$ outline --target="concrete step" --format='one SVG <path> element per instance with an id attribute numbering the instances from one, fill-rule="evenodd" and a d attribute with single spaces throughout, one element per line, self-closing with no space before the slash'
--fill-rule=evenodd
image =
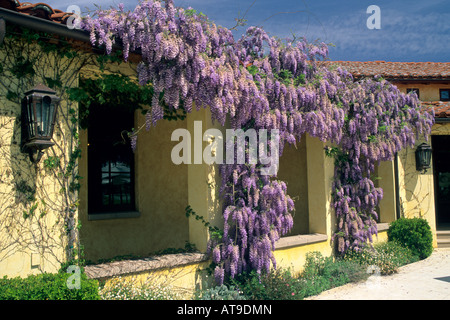
<path id="1" fill-rule="evenodd" d="M 438 248 L 450 248 L 450 230 L 437 230 L 436 234 L 437 236 L 437 242 Z"/>
<path id="2" fill-rule="evenodd" d="M 437 247 L 440 248 L 450 248 L 450 240 L 441 240 L 443 239 L 439 240 L 438 238 L 437 243 Z"/>
<path id="3" fill-rule="evenodd" d="M 437 238 L 437 242 L 438 248 L 450 248 L 450 230 L 437 230 L 436 233 Z"/>
<path id="4" fill-rule="evenodd" d="M 450 230 L 438 230 L 436 231 L 437 239 L 450 239 Z"/>

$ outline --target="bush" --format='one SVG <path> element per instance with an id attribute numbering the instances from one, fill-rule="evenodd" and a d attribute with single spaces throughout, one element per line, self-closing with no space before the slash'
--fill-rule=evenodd
<path id="1" fill-rule="evenodd" d="M 180 293 L 171 286 L 154 280 L 150 278 L 146 279 L 146 281 L 141 281 L 135 277 L 128 278 L 126 277 L 115 277 L 101 287 L 99 292 L 101 300 L 177 300 L 182 299 Z"/>
<path id="2" fill-rule="evenodd" d="M 89 279 L 83 274 L 81 274 L 80 289 L 68 289 L 67 281 L 71 274 L 65 273 L 50 274 L 46 273 L 37 275 L 31 275 L 26 278 L 6 278 L 0 279 L 0 300 L 99 300 L 98 287 L 98 281 Z"/>
<path id="3" fill-rule="evenodd" d="M 410 249 L 403 246 L 396 241 L 376 243 L 373 247 L 366 247 L 357 252 L 351 251 L 345 255 L 344 260 L 357 262 L 367 269 L 376 266 L 381 275 L 388 275 L 397 272 L 399 267 L 419 260 L 419 257 L 414 255 Z"/>
<path id="4" fill-rule="evenodd" d="M 246 300 L 246 297 L 242 294 L 233 286 L 228 287 L 228 286 L 223 284 L 223 285 L 213 287 L 205 290 L 196 295 L 196 299 L 199 300 Z"/>
<path id="5" fill-rule="evenodd" d="M 361 264 L 354 261 L 338 260 L 334 261 L 332 257 L 323 257 L 320 252 L 311 252 L 306 255 L 306 261 L 303 272 L 301 273 L 300 278 L 302 282 L 302 295 L 305 297 L 315 295 L 327 290 L 340 286 L 350 282 L 355 282 L 367 279 L 368 275 Z"/>
<path id="6" fill-rule="evenodd" d="M 278 268 L 277 269 L 273 269 L 269 272 L 264 272 L 260 274 L 254 271 L 243 273 L 232 280 L 232 284 L 236 287 L 250 300 L 294 300 L 303 298 L 301 287 L 301 282 L 296 278 L 292 276 L 290 270 Z"/>
<path id="7" fill-rule="evenodd" d="M 421 259 L 424 259 L 430 256 L 433 250 L 432 241 L 433 241 L 431 229 L 427 221 L 421 218 L 401 218 L 391 223 L 387 232 L 388 237 L 388 241 L 396 241 L 403 246 L 411 249 L 413 254 L 417 256 Z"/>
<path id="8" fill-rule="evenodd" d="M 246 297 L 251 300 L 298 300 L 310 296 L 318 294 L 326 290 L 349 283 L 367 279 L 368 275 L 360 264 L 353 261 L 334 260 L 333 257 L 323 257 L 320 252 L 312 252 L 307 254 L 304 268 L 301 274 L 297 277 L 293 277 L 289 269 L 273 269 L 267 273 L 257 274 L 255 271 L 240 275 L 232 283 L 241 290 Z"/>

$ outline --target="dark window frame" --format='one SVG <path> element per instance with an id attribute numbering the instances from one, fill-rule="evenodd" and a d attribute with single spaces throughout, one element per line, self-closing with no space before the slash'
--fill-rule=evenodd
<path id="1" fill-rule="evenodd" d="M 420 98 L 420 90 L 417 88 L 407 88 L 406 90 L 407 94 L 413 91 L 414 92 L 416 92 L 418 98 Z"/>
<path id="2" fill-rule="evenodd" d="M 123 108 L 103 105 L 91 105 L 89 109 L 88 131 L 88 215 L 127 212 L 131 212 L 136 210 L 135 200 L 136 198 L 135 185 L 135 161 L 129 138 L 126 134 L 126 131 L 134 127 L 134 112 Z M 115 184 L 113 180 L 117 178 L 122 180 L 122 183 Z M 124 171 L 118 169 L 120 165 L 128 169 Z M 129 198 L 128 201 L 122 202 L 124 197 Z M 120 199 L 119 203 L 115 203 L 115 199 Z M 104 183 L 105 178 L 108 182 Z"/>

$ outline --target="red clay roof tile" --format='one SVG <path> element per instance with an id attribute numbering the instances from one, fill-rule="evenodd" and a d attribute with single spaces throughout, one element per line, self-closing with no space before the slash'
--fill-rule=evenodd
<path id="1" fill-rule="evenodd" d="M 43 3 L 37 3 L 33 4 L 29 2 L 20 2 L 16 0 L 0 0 L 0 7 L 21 13 L 27 15 L 33 16 L 58 23 L 66 24 L 67 20 L 73 13 L 68 13 L 57 9 L 53 9 L 50 5 Z"/>
<path id="2" fill-rule="evenodd" d="M 362 62 L 358 61 L 328 61 L 325 63 L 332 65 L 336 64 L 343 67 L 352 74 L 355 78 L 366 77 L 381 76 L 386 79 L 403 80 L 450 80 L 450 62 L 397 62 L 375 61 Z"/>
<path id="3" fill-rule="evenodd" d="M 435 114 L 435 118 L 450 118 L 450 101 L 445 101 L 447 102 L 441 101 L 424 101 L 426 102 L 422 102 L 422 106 L 426 109 L 431 110 L 429 109 L 434 109 Z"/>
<path id="4" fill-rule="evenodd" d="M 431 80 L 450 81 L 450 62 L 396 62 L 374 61 L 365 62 L 355 61 L 327 61 L 324 63 L 331 65 L 338 65 L 344 68 L 356 78 L 380 76 L 388 80 Z M 434 109 L 436 118 L 450 118 L 450 102 L 436 101 L 423 101 L 422 106 L 427 110 Z"/>

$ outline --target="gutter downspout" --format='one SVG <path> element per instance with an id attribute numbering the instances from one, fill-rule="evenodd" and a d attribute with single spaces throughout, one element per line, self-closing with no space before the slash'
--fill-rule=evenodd
<path id="1" fill-rule="evenodd" d="M 32 16 L 26 15 L 10 10 L 4 8 L 0 8 L 0 32 L 1 30 L 1 22 L 3 18 L 3 24 L 6 20 L 8 22 L 26 27 L 30 29 L 42 32 L 49 33 L 85 42 L 90 43 L 90 37 L 89 33 L 78 29 L 70 29 L 65 25 L 46 20 Z M 0 39 L 1 37 L 1 31 L 0 33 Z"/>
<path id="2" fill-rule="evenodd" d="M 0 46 L 2 45 L 4 37 L 5 37 L 6 31 L 6 25 L 5 21 L 1 16 L 0 19 Z"/>
<path id="3" fill-rule="evenodd" d="M 450 118 L 435 118 L 435 123 L 450 123 Z"/>
<path id="4" fill-rule="evenodd" d="M 399 178 L 398 159 L 398 153 L 395 153 L 394 162 L 394 168 L 395 188 L 396 214 L 396 218 L 397 220 L 402 217 L 401 216 L 400 198 L 399 189 L 400 188 L 399 183 Z"/>

